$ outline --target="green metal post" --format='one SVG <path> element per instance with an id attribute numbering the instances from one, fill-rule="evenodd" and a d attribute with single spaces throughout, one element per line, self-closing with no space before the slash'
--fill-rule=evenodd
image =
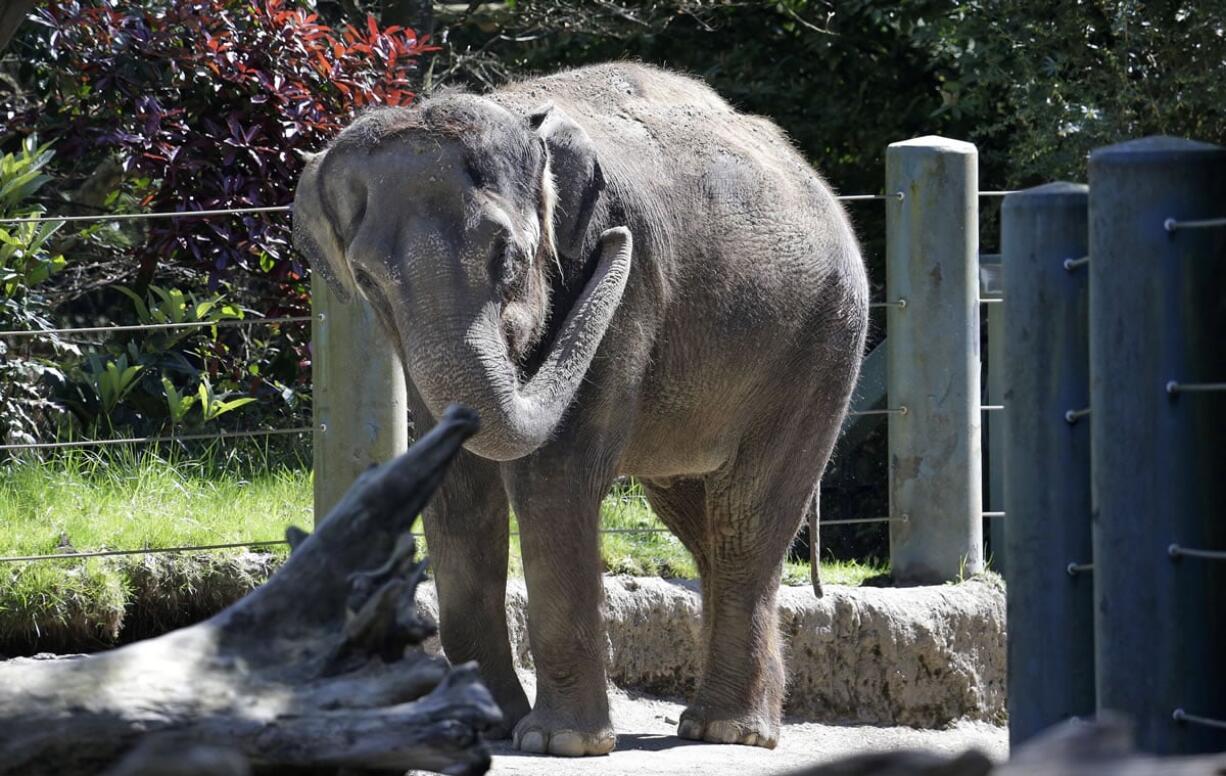
<path id="1" fill-rule="evenodd" d="M 313 441 L 314 512 L 316 523 L 323 519 L 355 480 L 368 467 L 388 461 L 408 448 L 408 428 L 406 387 L 396 350 L 380 328 L 370 305 L 359 297 L 347 304 L 340 303 L 318 274 L 312 277 L 312 354 L 314 430 Z"/>
<path id="2" fill-rule="evenodd" d="M 905 299 L 905 307 L 890 307 L 888 314 L 888 394 L 891 413 L 889 423 L 891 529 L 891 560 L 895 580 L 903 585 L 940 583 L 982 571 L 982 492 L 978 270 L 978 216 L 977 151 L 973 144 L 937 137 L 925 137 L 892 144 L 887 151 L 887 193 L 902 192 L 904 199 L 887 202 L 887 296 L 891 301 Z"/>

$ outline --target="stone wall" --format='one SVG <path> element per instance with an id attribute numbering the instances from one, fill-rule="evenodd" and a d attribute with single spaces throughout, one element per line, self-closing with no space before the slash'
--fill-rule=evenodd
<path id="1" fill-rule="evenodd" d="M 786 646 L 789 686 L 786 713 L 810 721 L 941 727 L 963 718 L 1003 723 L 1005 716 L 1005 598 L 1000 585 L 988 578 L 955 585 L 905 588 L 853 588 L 826 586 L 826 597 L 817 600 L 808 587 L 785 587 L 780 590 L 780 624 Z M 665 696 L 684 697 L 693 690 L 700 670 L 700 601 L 694 583 L 656 578 L 607 577 L 605 581 L 609 676 L 619 686 Z M 526 593 L 522 581 L 514 580 L 508 587 L 508 621 L 516 657 L 521 667 L 531 667 L 525 620 Z M 433 588 L 419 594 L 420 604 L 437 612 Z"/>

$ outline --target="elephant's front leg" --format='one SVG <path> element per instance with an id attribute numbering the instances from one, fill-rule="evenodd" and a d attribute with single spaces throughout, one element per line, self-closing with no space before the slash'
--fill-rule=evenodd
<path id="1" fill-rule="evenodd" d="M 599 549 L 599 509 L 603 491 L 586 490 L 579 483 L 589 478 L 567 476 L 560 468 L 547 477 L 514 477 L 511 496 L 519 521 L 528 595 L 528 629 L 537 678 L 537 694 L 532 712 L 519 723 L 514 732 L 515 745 L 520 751 L 568 756 L 603 755 L 613 750 L 615 738 L 609 714 L 604 660 L 602 567 Z"/>
<path id="2" fill-rule="evenodd" d="M 463 451 L 454 460 L 443 483 L 423 515 L 431 565 L 436 582 L 439 603 L 440 635 L 445 654 L 452 663 L 477 661 L 482 678 L 502 710 L 504 722 L 486 734 L 493 738 L 507 738 L 516 725 L 529 711 L 529 704 L 514 668 L 506 621 L 505 598 L 508 561 L 509 520 L 507 499 L 497 464 Z"/>

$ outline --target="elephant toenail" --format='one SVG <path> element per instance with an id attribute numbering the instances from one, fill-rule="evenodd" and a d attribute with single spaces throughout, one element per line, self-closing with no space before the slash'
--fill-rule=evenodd
<path id="1" fill-rule="evenodd" d="M 678 736 L 685 739 L 696 740 L 702 740 L 703 736 L 703 725 L 698 721 L 691 719 L 683 719 L 680 723 L 678 729 Z"/>
<path id="2" fill-rule="evenodd" d="M 739 742 L 740 737 L 736 728 L 732 723 L 724 721 L 716 721 L 708 724 L 705 738 L 709 741 L 726 744 Z"/>
<path id="3" fill-rule="evenodd" d="M 585 741 L 579 733 L 572 731 L 562 731 L 551 735 L 548 749 L 550 754 L 561 756 L 578 757 L 589 754 Z"/>
<path id="4" fill-rule="evenodd" d="M 546 753 L 546 740 L 543 733 L 536 731 L 530 731 L 524 733 L 520 738 L 517 748 L 522 752 L 542 754 Z"/>

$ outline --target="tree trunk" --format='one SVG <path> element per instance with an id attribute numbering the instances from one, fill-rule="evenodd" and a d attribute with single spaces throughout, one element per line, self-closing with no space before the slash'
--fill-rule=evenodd
<path id="1" fill-rule="evenodd" d="M 500 719 L 500 712 L 470 664 L 452 668 L 441 658 L 426 655 L 420 645 L 436 628 L 417 614 L 413 596 L 426 565 L 416 561 L 411 526 L 464 441 L 478 428 L 475 412 L 451 407 L 436 428 L 397 460 L 364 473 L 312 536 L 292 527 L 286 534 L 293 550 L 286 564 L 264 585 L 206 622 L 92 657 L 0 662 L 0 774 L 97 773 L 113 767 L 112 774 L 232 774 L 245 772 L 314 773 L 427 770 L 461 774 L 484 773 L 490 758 L 479 732 Z"/>

